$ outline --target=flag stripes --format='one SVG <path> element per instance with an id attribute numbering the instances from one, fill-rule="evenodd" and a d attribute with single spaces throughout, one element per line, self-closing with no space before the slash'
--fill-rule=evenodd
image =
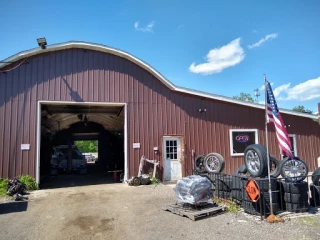
<path id="1" fill-rule="evenodd" d="M 293 158 L 293 156 L 291 150 L 291 144 L 290 139 L 287 132 L 280 113 L 270 84 L 267 80 L 265 83 L 266 96 L 267 94 L 266 110 L 267 122 L 275 125 L 276 133 L 277 138 L 279 147 L 282 151 L 284 155 Z"/>

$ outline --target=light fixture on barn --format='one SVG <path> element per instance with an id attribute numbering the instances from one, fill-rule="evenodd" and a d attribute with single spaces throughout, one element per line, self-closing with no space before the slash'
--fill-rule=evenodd
<path id="1" fill-rule="evenodd" d="M 38 44 L 42 49 L 46 49 L 47 43 L 47 42 L 45 37 L 41 38 L 38 38 L 37 40 Z"/>
<path id="2" fill-rule="evenodd" d="M 256 96 L 256 100 L 258 103 L 258 98 L 260 95 L 260 91 L 257 87 L 255 90 L 254 88 L 254 95 Z"/>
<path id="3" fill-rule="evenodd" d="M 206 109 L 200 109 L 202 108 L 198 109 L 198 110 L 200 113 L 205 112 L 206 112 Z"/>

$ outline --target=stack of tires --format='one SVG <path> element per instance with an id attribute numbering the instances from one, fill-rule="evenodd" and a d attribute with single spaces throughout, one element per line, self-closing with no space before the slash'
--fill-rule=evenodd
<path id="1" fill-rule="evenodd" d="M 270 164 L 271 187 L 273 208 L 275 214 L 279 210 L 285 210 L 293 212 L 303 212 L 308 210 L 308 183 L 303 181 L 306 177 L 308 173 L 308 168 L 305 162 L 297 157 L 291 158 L 287 157 L 280 162 L 273 156 L 269 156 Z M 268 191 L 269 187 L 268 177 L 267 179 L 268 171 L 268 166 L 267 162 L 268 160 L 266 148 L 259 144 L 248 145 L 244 153 L 245 166 L 247 169 L 249 175 L 255 179 L 260 189 L 260 198 L 258 202 L 252 203 L 245 194 L 242 203 L 244 210 L 245 211 L 252 214 L 268 214 L 271 208 L 270 203 L 270 199 Z M 280 175 L 286 180 L 281 181 L 281 185 L 276 178 Z"/>
<path id="2" fill-rule="evenodd" d="M 310 199 L 310 205 L 313 207 L 319 207 L 320 205 L 320 168 L 318 168 L 313 172 L 312 177 L 312 182 L 310 185 L 311 198 Z"/>
<path id="3" fill-rule="evenodd" d="M 307 177 L 308 171 L 308 167 L 304 161 L 297 157 L 291 158 L 287 157 L 282 160 L 280 168 L 281 170 L 281 176 L 285 179 L 281 182 L 282 192 L 281 190 L 284 203 L 284 208 L 282 209 L 291 212 L 304 212 L 308 211 L 309 207 L 308 200 L 309 196 L 308 195 L 308 183 L 303 180 Z"/>
<path id="4" fill-rule="evenodd" d="M 270 200 L 269 187 L 269 183 L 268 178 L 255 178 L 255 180 L 259 187 L 260 191 L 260 197 L 257 202 L 252 202 L 249 198 L 247 194 L 245 189 L 246 185 L 244 186 L 243 195 L 244 197 L 241 205 L 243 206 L 244 211 L 250 214 L 257 215 L 265 215 L 270 214 L 271 210 Z M 271 187 L 273 213 L 278 213 L 281 209 L 281 203 L 279 191 L 279 185 L 277 179 L 273 178 L 270 179 Z"/>
<path id="5" fill-rule="evenodd" d="M 304 181 L 298 182 L 294 182 L 282 181 L 281 183 L 283 190 L 283 196 L 284 204 L 285 208 L 282 210 L 285 210 L 289 212 L 304 212 L 308 211 L 309 207 L 308 200 L 308 183 Z"/>
<path id="6" fill-rule="evenodd" d="M 245 150 L 244 155 L 244 161 L 245 165 L 241 166 L 235 173 L 233 176 L 233 180 L 232 191 L 231 195 L 233 199 L 240 203 L 246 213 L 257 215 L 265 215 L 269 213 L 271 208 L 270 203 L 269 187 L 268 170 L 268 164 L 267 149 L 263 146 L 259 144 L 253 144 L 248 146 Z M 273 156 L 269 156 L 270 161 L 271 173 L 271 186 L 273 207 L 273 211 L 277 213 L 280 208 L 279 183 L 276 179 L 280 174 L 280 167 L 279 169 L 280 161 Z M 260 198 L 256 202 L 252 202 L 249 198 L 245 190 L 248 178 L 253 178 L 256 182 L 259 187 L 260 191 Z"/>

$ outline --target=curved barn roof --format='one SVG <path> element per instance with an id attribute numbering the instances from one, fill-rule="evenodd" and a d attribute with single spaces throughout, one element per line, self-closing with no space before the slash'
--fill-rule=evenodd
<path id="1" fill-rule="evenodd" d="M 0 64 L 0 69 L 10 64 L 19 60 L 39 54 L 61 50 L 69 49 L 74 48 L 78 48 L 98 51 L 107 53 L 115 55 L 126 59 L 136 64 L 146 70 L 160 81 L 166 86 L 170 89 L 174 91 L 217 100 L 232 103 L 251 107 L 260 109 L 264 109 L 266 107 L 262 104 L 247 102 L 220 95 L 208 93 L 191 89 L 180 87 L 175 85 L 171 82 L 155 69 L 145 62 L 138 58 L 124 51 L 104 45 L 86 42 L 70 41 L 70 42 L 48 45 L 46 49 L 42 49 L 39 47 L 33 49 L 20 52 L 2 61 L 4 62 Z M 310 114 L 296 112 L 291 110 L 281 109 L 279 110 L 283 113 L 304 117 L 318 119 L 318 116 Z"/>

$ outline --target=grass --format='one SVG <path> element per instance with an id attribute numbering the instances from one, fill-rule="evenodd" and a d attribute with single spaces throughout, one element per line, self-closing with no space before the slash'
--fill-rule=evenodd
<path id="1" fill-rule="evenodd" d="M 233 213 L 235 214 L 239 212 L 240 210 L 240 206 L 235 202 L 231 200 L 223 199 L 215 197 L 214 200 L 214 202 L 220 205 L 225 205 L 226 207 L 226 212 Z"/>
<path id="2" fill-rule="evenodd" d="M 0 196 L 6 195 L 7 189 L 7 185 L 8 179 L 6 179 L 0 178 Z"/>
<path id="3" fill-rule="evenodd" d="M 303 225 L 318 225 L 319 223 L 317 219 L 318 218 L 311 216 L 313 217 L 303 217 L 299 218 L 299 223 Z"/>
<path id="4" fill-rule="evenodd" d="M 20 181 L 26 185 L 28 191 L 33 190 L 37 190 L 39 189 L 38 184 L 37 184 L 35 179 L 29 175 L 22 175 L 18 177 L 19 181 Z M 6 195 L 7 189 L 7 187 L 8 179 L 0 178 L 0 196 Z"/>
<path id="5" fill-rule="evenodd" d="M 22 175 L 18 177 L 19 181 L 20 181 L 26 185 L 28 191 L 33 190 L 37 190 L 39 189 L 38 184 L 37 184 L 35 179 L 29 175 Z"/>

